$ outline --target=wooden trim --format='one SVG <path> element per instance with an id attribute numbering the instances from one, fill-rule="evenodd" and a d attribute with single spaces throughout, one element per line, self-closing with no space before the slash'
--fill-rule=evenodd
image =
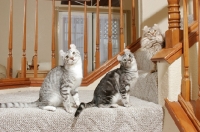
<path id="1" fill-rule="evenodd" d="M 55 30 L 56 32 L 55 27 L 55 0 L 53 0 L 52 3 L 52 49 L 51 64 L 51 68 L 54 68 L 56 66 L 55 53 L 55 46 L 56 48 L 55 41 Z"/>
<path id="2" fill-rule="evenodd" d="M 83 78 L 81 86 L 87 86 L 94 82 L 96 80 L 103 75 L 109 71 L 115 66 L 119 64 L 117 60 L 117 55 L 115 56 L 111 59 L 106 62 L 100 67 L 96 69 L 90 74 L 87 76 Z M 132 51 L 130 52 L 135 52 L 136 50 L 140 48 L 140 42 L 141 38 L 139 38 L 139 39 L 130 45 L 129 44 L 126 48 L 130 49 Z M 120 54 L 124 53 L 122 52 L 124 51 L 120 52 Z"/>
<path id="3" fill-rule="evenodd" d="M 196 117 L 194 113 L 194 109 L 193 111 L 191 107 L 189 107 L 189 106 L 186 101 L 185 101 L 181 95 L 178 96 L 178 101 L 184 110 L 187 115 L 190 119 L 197 130 L 200 131 L 200 123 Z"/>
<path id="4" fill-rule="evenodd" d="M 0 90 L 5 89 L 14 88 L 25 87 L 30 86 L 30 82 L 29 78 L 13 78 L 11 79 L 0 79 Z"/>
<path id="5" fill-rule="evenodd" d="M 180 102 L 171 102 L 167 99 L 165 99 L 165 105 L 174 121 L 175 121 L 175 123 L 180 131 L 181 132 L 197 132 L 197 131 L 193 124 L 183 109 L 179 103 Z"/>

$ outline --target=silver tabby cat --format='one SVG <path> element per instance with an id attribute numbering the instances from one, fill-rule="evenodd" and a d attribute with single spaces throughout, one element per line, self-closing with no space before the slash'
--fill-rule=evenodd
<path id="1" fill-rule="evenodd" d="M 129 95 L 130 87 L 132 87 L 136 81 L 138 77 L 138 71 L 136 61 L 134 55 L 127 48 L 126 50 L 125 48 L 123 56 L 119 55 L 118 56 L 117 58 L 120 63 L 120 68 L 118 68 L 109 72 L 102 78 L 100 82 L 97 86 L 94 92 L 93 100 L 91 102 L 87 103 L 81 103 L 76 112 L 75 113 L 75 117 L 79 116 L 79 115 L 83 109 L 90 107 L 94 107 L 94 106 L 106 108 L 111 107 L 118 107 L 118 105 L 122 105 L 126 107 L 130 107 L 129 100 Z"/>
<path id="2" fill-rule="evenodd" d="M 163 48 L 164 44 L 164 38 L 160 30 L 158 25 L 156 24 L 155 24 L 151 27 L 145 26 L 143 29 L 143 33 L 141 41 L 141 50 L 145 51 L 147 53 L 145 53 L 148 60 L 152 60 L 150 59 L 159 51 Z M 156 71 L 156 64 L 155 64 L 151 62 L 153 66 L 152 72 L 155 71 Z"/>
<path id="3" fill-rule="evenodd" d="M 58 66 L 54 68 L 49 72 L 44 80 L 44 81 L 39 92 L 39 98 L 37 101 L 29 103 L 0 103 L 0 108 L 4 108 L 29 107 L 38 107 L 45 110 L 54 111 L 56 110 L 56 107 L 63 106 L 64 106 L 65 110 L 70 113 L 72 112 L 70 100 L 70 96 L 71 94 L 73 98 L 76 106 L 80 106 L 78 91 L 78 87 L 80 86 L 82 79 L 82 62 L 81 58 L 80 53 L 76 48 L 76 47 L 73 43 L 72 45 L 71 43 L 70 48 L 66 53 L 62 50 L 60 50 L 60 54 L 63 58 L 64 64 L 63 66 Z"/>

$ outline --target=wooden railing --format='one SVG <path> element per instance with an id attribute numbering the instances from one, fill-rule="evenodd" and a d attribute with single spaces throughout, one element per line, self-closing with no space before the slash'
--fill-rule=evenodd
<path id="1" fill-rule="evenodd" d="M 18 87 L 17 85 L 21 86 L 25 85 L 40 86 L 44 78 L 38 78 L 38 59 L 41 57 L 38 53 L 38 48 L 40 44 L 38 42 L 38 6 L 40 1 L 35 0 L 35 20 L 34 43 L 34 50 L 33 48 L 34 54 L 32 59 L 33 65 L 32 63 L 33 69 L 34 77 L 29 79 L 26 77 L 27 69 L 28 69 L 26 52 L 28 47 L 26 43 L 27 35 L 26 37 L 27 31 L 27 3 L 30 1 L 24 0 L 24 5 L 23 28 L 23 38 L 22 49 L 21 68 L 21 72 L 20 77 L 16 78 L 13 77 L 13 58 L 12 53 L 13 47 L 12 42 L 13 44 L 13 5 L 13 0 L 10 0 L 10 12 L 9 19 L 10 17 L 9 26 L 9 39 L 8 48 L 7 71 L 7 79 L 0 79 L 0 88 L 13 87 Z M 108 60 L 102 66 L 100 63 L 100 37 L 99 20 L 100 8 L 99 1 L 97 1 L 96 6 L 96 15 L 97 13 L 96 22 L 96 38 L 95 69 L 92 73 L 88 73 L 88 38 L 87 25 L 88 27 L 87 18 L 87 2 L 91 0 L 76 0 L 84 3 L 83 11 L 84 13 L 84 44 L 83 42 L 84 48 L 84 54 L 83 58 L 84 70 L 84 77 L 82 85 L 86 86 L 90 84 L 99 77 L 104 74 L 108 71 L 113 67 L 118 64 L 116 57 L 112 55 L 112 30 L 111 15 L 113 10 L 111 6 L 111 0 L 108 1 L 108 9 L 107 7 L 108 15 Z M 52 27 L 48 28 L 52 28 L 51 45 L 51 68 L 53 68 L 57 65 L 56 62 L 56 23 L 56 17 L 55 12 L 56 8 L 54 2 L 59 0 L 52 0 Z M 120 54 L 124 48 L 124 27 L 123 4 L 123 0 L 120 0 L 120 13 L 119 11 L 120 17 L 120 28 L 119 26 L 120 32 L 120 42 L 119 48 Z M 132 17 L 132 39 L 135 43 L 129 44 L 132 45 L 138 44 L 133 47 L 139 48 L 139 41 L 140 40 L 136 41 L 136 36 L 135 13 L 135 0 L 132 0 L 132 15 L 129 17 Z M 71 1 L 74 0 L 69 0 L 68 3 L 68 43 L 68 47 L 71 43 L 71 11 L 72 13 L 71 6 Z M 50 2 L 49 0 L 45 2 Z M 131 47 L 133 46 L 128 46 Z"/>
<path id="2" fill-rule="evenodd" d="M 192 100 L 190 94 L 191 96 L 191 89 L 196 89 L 196 87 L 191 87 L 189 71 L 190 66 L 189 61 L 189 48 L 197 42 L 200 42 L 198 38 L 200 38 L 200 28 L 198 28 L 200 19 L 200 2 L 197 0 L 193 0 L 193 20 L 194 20 L 192 24 L 188 25 L 188 0 L 183 0 L 183 6 L 182 4 L 183 10 L 183 30 L 180 29 L 180 9 L 179 11 L 180 4 L 180 0 L 168 0 L 168 18 L 169 28 L 166 32 L 165 36 L 166 40 L 166 48 L 163 49 L 157 54 L 152 58 L 152 61 L 166 60 L 171 65 L 174 61 L 182 56 L 183 66 L 183 72 L 181 88 L 181 93 L 178 98 L 178 102 L 171 102 L 166 99 L 166 105 L 171 115 L 175 121 L 180 131 L 188 131 L 192 132 L 195 131 L 200 131 L 200 78 L 200 62 L 198 57 L 198 76 L 199 92 L 197 100 Z M 200 53 L 200 49 L 197 51 Z M 197 56 L 200 57 L 200 54 Z"/>

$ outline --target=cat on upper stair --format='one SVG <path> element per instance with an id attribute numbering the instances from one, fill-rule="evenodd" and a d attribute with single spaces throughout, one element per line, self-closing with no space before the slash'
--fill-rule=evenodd
<path id="1" fill-rule="evenodd" d="M 0 108 L 14 108 L 21 107 L 19 108 L 26 107 L 38 107 L 45 110 L 55 111 L 56 107 L 63 106 L 64 106 L 65 110 L 70 113 L 72 112 L 70 100 L 70 96 L 71 94 L 73 98 L 76 106 L 79 106 L 80 102 L 79 99 L 78 88 L 80 85 L 83 77 L 82 72 L 82 62 L 81 58 L 80 53 L 76 48 L 76 47 L 73 43 L 72 45 L 71 43 L 70 48 L 66 53 L 62 50 L 60 50 L 60 55 L 61 55 L 64 62 L 64 66 L 58 66 L 49 71 L 49 72 L 44 80 L 44 81 L 39 92 L 39 98 L 37 101 L 28 103 L 24 103 L 20 102 L 16 103 L 15 102 L 7 103 L 0 103 Z"/>
<path id="2" fill-rule="evenodd" d="M 123 56 L 119 55 L 118 55 L 117 59 L 120 63 L 120 68 L 118 68 L 107 73 L 101 80 L 97 86 L 94 92 L 93 100 L 91 102 L 87 103 L 81 103 L 76 112 L 75 113 L 75 117 L 76 117 L 80 114 L 83 109 L 96 106 L 99 107 L 107 108 L 112 107 L 118 107 L 118 104 L 123 106 L 128 107 L 130 106 L 129 101 L 129 97 L 130 87 L 133 87 L 138 77 L 138 71 L 136 61 L 133 53 L 129 52 L 131 51 L 125 48 Z"/>
<path id="3" fill-rule="evenodd" d="M 146 59 L 151 60 L 152 57 L 159 51 L 164 47 L 164 36 L 163 36 L 159 27 L 157 24 L 154 24 L 152 27 L 144 26 L 143 30 L 143 34 L 141 40 L 141 46 L 140 50 L 146 53 L 145 54 Z M 151 72 L 153 72 L 157 70 L 156 65 L 156 64 L 151 62 L 153 66 L 152 67 Z M 144 57 L 139 56 L 141 57 L 136 57 L 139 58 L 144 59 L 142 58 Z M 141 68 L 140 70 L 142 70 Z"/>

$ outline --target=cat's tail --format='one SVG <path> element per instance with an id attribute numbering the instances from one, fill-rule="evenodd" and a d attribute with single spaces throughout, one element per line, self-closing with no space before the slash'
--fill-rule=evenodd
<path id="1" fill-rule="evenodd" d="M 0 108 L 23 108 L 34 107 L 38 107 L 39 102 L 38 101 L 38 100 L 34 102 L 14 102 L 4 103 L 0 103 Z"/>
<path id="2" fill-rule="evenodd" d="M 92 102 L 84 103 L 82 102 L 77 109 L 74 116 L 76 117 L 79 116 L 82 111 L 87 108 L 94 107 L 95 105 L 94 101 L 90 101 Z"/>

